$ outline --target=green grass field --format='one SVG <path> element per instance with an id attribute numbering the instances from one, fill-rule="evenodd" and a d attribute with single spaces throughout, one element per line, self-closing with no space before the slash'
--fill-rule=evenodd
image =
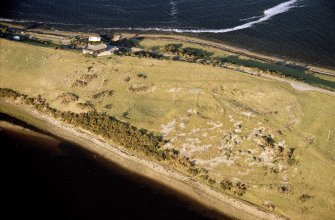
<path id="1" fill-rule="evenodd" d="M 288 216 L 293 219 L 331 219 L 335 210 L 335 121 L 334 113 L 335 97 L 315 92 L 302 92 L 294 90 L 289 84 L 259 77 L 255 77 L 235 71 L 192 63 L 131 57 L 114 56 L 97 58 L 86 57 L 76 52 L 34 46 L 0 39 L 0 88 L 9 88 L 34 97 L 41 95 L 52 107 L 64 111 L 84 112 L 89 110 L 85 106 L 92 106 L 99 112 L 105 112 L 121 120 L 165 136 L 170 141 L 165 147 L 178 149 L 180 153 L 193 159 L 196 164 L 209 170 L 209 176 L 217 181 L 214 187 L 220 190 L 220 180 L 228 179 L 235 183 L 242 182 L 247 185 L 248 190 L 241 198 L 252 203 L 265 207 L 272 203 L 275 207 L 274 212 Z M 167 42 L 148 42 L 144 41 L 140 43 L 146 47 L 161 46 Z M 334 81 L 329 77 L 322 77 L 323 80 Z M 79 96 L 78 100 L 74 99 L 69 94 Z M 215 55 L 224 55 L 218 50 Z M 234 194 L 227 189 L 225 193 Z"/>

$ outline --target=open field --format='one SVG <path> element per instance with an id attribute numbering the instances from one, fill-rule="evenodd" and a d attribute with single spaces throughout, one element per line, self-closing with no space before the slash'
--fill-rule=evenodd
<path id="1" fill-rule="evenodd" d="M 104 112 L 121 120 L 162 135 L 171 141 L 163 147 L 177 149 L 182 155 L 192 158 L 196 164 L 208 170 L 208 177 L 203 182 L 211 178 L 211 187 L 221 192 L 247 201 L 293 219 L 331 219 L 335 210 L 335 120 L 334 116 L 335 102 L 334 96 L 312 91 L 299 91 L 294 89 L 287 83 L 265 78 L 256 77 L 226 69 L 191 63 L 131 57 L 114 56 L 99 58 L 86 57 L 76 52 L 34 46 L 0 39 L 0 88 L 9 88 L 34 97 L 39 95 L 54 108 L 64 111 L 85 112 L 93 110 Z M 155 43 L 142 41 L 143 46 L 152 47 Z"/>

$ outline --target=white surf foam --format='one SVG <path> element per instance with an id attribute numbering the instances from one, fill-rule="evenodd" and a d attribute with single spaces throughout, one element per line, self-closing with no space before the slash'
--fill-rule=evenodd
<path id="1" fill-rule="evenodd" d="M 171 8 L 170 13 L 170 15 L 171 17 L 175 17 L 177 14 L 178 13 L 177 4 L 175 1 L 170 1 Z"/>
<path id="2" fill-rule="evenodd" d="M 44 22 L 40 22 L 31 20 L 24 20 L 12 19 L 4 18 L 0 18 L 0 21 L 7 22 L 23 23 L 41 23 L 41 24 Z"/>
<path id="3" fill-rule="evenodd" d="M 83 24 L 68 23 L 54 22 L 44 22 L 33 20 L 26 20 L 20 19 L 22 20 L 17 19 L 13 19 L 3 18 L 0 17 L 0 21 L 7 22 L 24 23 L 30 23 L 43 24 L 56 25 L 73 26 L 78 26 Z"/>
<path id="4" fill-rule="evenodd" d="M 254 19 L 264 17 L 262 16 L 253 16 L 248 18 L 242 19 L 238 20 L 240 21 L 246 21 L 253 20 Z"/>
<path id="5" fill-rule="evenodd" d="M 223 33 L 235 31 L 244 29 L 252 27 L 257 24 L 264 22 L 279 14 L 284 13 L 288 11 L 294 7 L 300 7 L 295 5 L 299 0 L 289 0 L 264 11 L 262 16 L 254 16 L 243 20 L 247 21 L 259 18 L 259 19 L 252 21 L 246 23 L 241 25 L 230 28 L 220 29 L 190 29 L 168 28 L 158 28 L 154 27 L 150 28 L 104 28 L 110 30 L 120 30 L 151 31 L 165 32 L 186 33 Z M 170 1 L 171 8 L 170 13 L 171 17 L 175 17 L 178 12 L 177 5 L 176 1 Z M 27 23 L 28 22 L 45 23 L 43 22 L 34 21 L 20 20 L 15 20 L 3 18 L 0 18 L 0 21 L 17 22 Z M 66 24 L 62 23 L 44 22 L 48 24 L 71 25 L 82 25 L 80 24 Z"/>
<path id="6" fill-rule="evenodd" d="M 284 13 L 288 11 L 292 8 L 294 7 L 298 0 L 291 0 L 282 3 L 274 7 L 268 9 L 263 12 L 263 16 L 262 16 L 257 20 L 248 22 L 244 24 L 230 28 L 222 29 L 187 29 L 165 28 L 108 28 L 111 29 L 126 30 L 147 31 L 155 31 L 166 32 L 187 33 L 223 33 L 235 31 L 244 29 L 252 27 L 256 24 L 258 24 L 266 21 L 279 14 Z M 248 19 L 250 19 L 250 20 L 258 17 L 255 17 L 257 16 Z"/>

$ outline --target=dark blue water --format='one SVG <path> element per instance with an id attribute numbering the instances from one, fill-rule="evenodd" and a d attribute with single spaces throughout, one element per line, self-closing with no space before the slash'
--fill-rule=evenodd
<path id="1" fill-rule="evenodd" d="M 178 219 L 182 220 L 189 219 L 230 219 L 216 213 L 196 203 L 177 193 L 150 182 L 84 150 L 80 147 L 67 142 L 61 141 L 58 145 L 51 141 L 26 135 L 0 127 L 0 137 L 2 160 L 4 170 L 1 177 L 2 181 L 2 199 L 5 204 L 2 208 L 3 214 L 15 219 L 21 217 L 28 219 Z M 13 122 L 13 118 L 7 116 L 0 113 L 0 120 L 8 120 Z M 14 119 L 15 123 L 23 124 Z"/>
<path id="2" fill-rule="evenodd" d="M 224 42 L 258 52 L 284 57 L 319 65 L 331 67 L 335 67 L 335 1 L 331 0 L 205 0 L 82 0 L 15 0 L 6 0 L 5 5 L 1 7 L 0 12 L 1 19 L 11 19 L 23 21 L 29 21 L 46 22 L 49 26 L 61 29 L 87 30 L 101 32 L 118 30 L 153 31 L 191 34 Z"/>

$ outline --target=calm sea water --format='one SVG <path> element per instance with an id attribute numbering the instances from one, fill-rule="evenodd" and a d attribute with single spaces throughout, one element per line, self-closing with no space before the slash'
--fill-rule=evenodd
<path id="1" fill-rule="evenodd" d="M 37 219 L 183 219 L 209 219 L 219 217 L 216 213 L 193 202 L 181 195 L 164 188 L 128 172 L 90 153 L 75 145 L 62 141 L 55 147 L 54 143 L 7 130 L 0 129 L 0 140 L 3 159 L 3 164 L 6 168 L 1 177 L 4 191 L 2 199 L 6 202 L 3 210 L 5 214 L 9 214 L 12 218 L 21 217 Z M 13 119 L 0 113 L 0 120 L 14 121 Z"/>
<path id="2" fill-rule="evenodd" d="M 284 57 L 330 67 L 335 67 L 335 0 L 329 0 L 203 0 L 79 0 L 5 0 L 6 3 L 1 5 L 0 14 L 1 19 L 12 19 L 24 22 L 29 21 L 44 22 L 50 27 L 61 29 L 70 29 L 98 31 L 107 31 L 124 29 L 128 30 L 170 32 L 190 34 L 217 40 L 258 52 Z"/>

